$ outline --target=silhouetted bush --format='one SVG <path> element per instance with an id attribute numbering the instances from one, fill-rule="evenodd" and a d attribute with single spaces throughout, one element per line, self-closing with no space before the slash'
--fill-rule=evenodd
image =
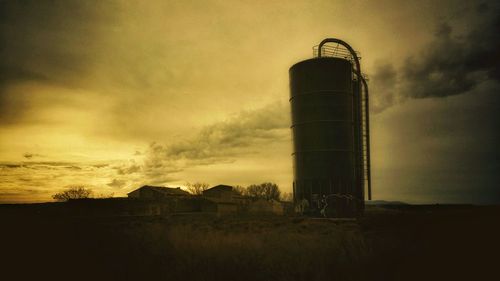
<path id="1" fill-rule="evenodd" d="M 67 201 L 71 199 L 80 199 L 91 198 L 94 192 L 90 189 L 88 189 L 83 186 L 73 186 L 61 192 L 57 193 L 52 196 L 52 198 L 58 201 Z"/>
<path id="2" fill-rule="evenodd" d="M 273 200 L 278 200 L 280 199 L 280 195 L 281 193 L 277 184 L 269 182 L 265 182 L 267 183 L 263 183 L 256 185 L 252 185 L 248 186 L 246 190 L 248 195 L 252 197 L 258 198 L 262 198 L 268 200 L 275 199 Z"/>

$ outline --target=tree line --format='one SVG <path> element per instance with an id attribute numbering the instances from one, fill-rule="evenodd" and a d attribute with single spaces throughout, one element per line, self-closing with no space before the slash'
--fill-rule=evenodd
<path id="1" fill-rule="evenodd" d="M 289 193 L 281 192 L 277 184 L 269 182 L 265 182 L 260 184 L 254 184 L 244 187 L 239 185 L 233 186 L 233 191 L 238 195 L 264 199 L 269 200 L 288 201 L 292 201 L 292 195 Z M 105 195 L 101 194 L 95 197 L 93 190 L 82 186 L 73 186 L 53 195 L 52 198 L 58 201 L 67 201 L 71 199 L 100 198 L 111 198 L 115 194 L 109 194 Z M 191 183 L 187 182 L 186 187 L 188 192 L 194 195 L 201 195 L 204 191 L 208 189 L 210 185 L 207 183 L 199 182 Z"/>
<path id="2" fill-rule="evenodd" d="M 241 186 L 237 185 L 233 187 L 233 191 L 237 194 L 243 196 L 247 196 L 256 198 L 260 198 L 268 200 L 292 201 L 292 195 L 289 193 L 281 192 L 278 185 L 274 183 L 270 182 L 266 182 L 259 184 L 253 184 L 246 187 Z M 200 182 L 191 183 L 187 182 L 186 185 L 187 191 L 194 195 L 201 195 L 204 191 L 208 189 L 210 185 L 208 183 Z"/>

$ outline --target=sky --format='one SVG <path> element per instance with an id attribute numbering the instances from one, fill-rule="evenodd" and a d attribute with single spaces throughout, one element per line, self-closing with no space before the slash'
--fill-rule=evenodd
<path id="1" fill-rule="evenodd" d="M 494 1 L 319 1 L 114 1 L 0 0 L 0 203 L 52 201 L 51 195 L 70 186 L 83 185 L 102 195 L 123 196 L 142 185 L 185 186 L 188 181 L 247 186 L 254 183 L 276 182 L 284 192 L 290 192 L 293 180 L 288 70 L 293 63 L 313 57 L 312 47 L 328 36 L 343 39 L 361 53 L 362 70 L 369 78 L 370 96 L 373 199 L 405 201 L 411 203 L 459 203 L 500 204 L 500 129 L 500 5 Z"/>

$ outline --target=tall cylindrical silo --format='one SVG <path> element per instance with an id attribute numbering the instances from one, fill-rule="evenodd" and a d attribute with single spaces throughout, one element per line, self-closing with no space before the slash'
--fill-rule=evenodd
<path id="1" fill-rule="evenodd" d="M 293 146 L 294 181 L 293 186 L 295 204 L 302 211 L 314 215 L 329 217 L 356 217 L 361 213 L 364 207 L 363 188 L 363 175 L 362 129 L 361 122 L 363 118 L 360 106 L 360 86 L 353 72 L 353 65 L 349 58 L 329 57 L 319 57 L 299 62 L 289 69 L 290 80 Z"/>

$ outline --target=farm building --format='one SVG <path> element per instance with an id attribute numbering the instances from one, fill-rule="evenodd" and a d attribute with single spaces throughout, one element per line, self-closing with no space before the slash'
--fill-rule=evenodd
<path id="1" fill-rule="evenodd" d="M 213 207 L 214 207 L 213 211 L 219 214 L 224 214 L 235 213 L 240 211 L 240 205 L 237 199 L 240 197 L 238 193 L 236 193 L 233 187 L 228 185 L 218 185 L 204 191 L 203 192 L 203 198 L 209 201 L 214 203 Z"/>
<path id="2" fill-rule="evenodd" d="M 236 192 L 232 186 L 226 185 L 218 185 L 203 191 L 203 197 L 216 203 L 217 213 L 254 213 L 284 215 L 284 206 L 282 203 L 275 200 L 269 200 L 253 198 L 248 196 L 243 196 Z"/>
<path id="3" fill-rule="evenodd" d="M 179 187 L 174 188 L 168 187 L 153 186 L 145 185 L 127 194 L 129 198 L 148 200 L 159 200 L 164 199 L 170 197 L 183 196 L 187 196 L 191 194 L 183 190 Z"/>
<path id="4" fill-rule="evenodd" d="M 130 210 L 130 214 L 161 215 L 176 213 L 202 212 L 207 213 L 225 214 L 240 213 L 251 213 L 283 215 L 284 211 L 284 207 L 283 203 L 273 200 L 259 199 L 247 196 L 241 196 L 232 186 L 220 184 L 208 189 L 204 191 L 201 196 L 194 196 L 178 187 L 176 188 L 145 185 L 129 193 L 127 198 L 135 200 L 140 198 L 146 205 L 139 205 Z"/>
<path id="5" fill-rule="evenodd" d="M 219 201 L 230 201 L 234 198 L 233 197 L 237 195 L 232 186 L 226 185 L 218 185 L 204 191 L 203 192 L 203 197 L 213 199 L 215 199 Z"/>

